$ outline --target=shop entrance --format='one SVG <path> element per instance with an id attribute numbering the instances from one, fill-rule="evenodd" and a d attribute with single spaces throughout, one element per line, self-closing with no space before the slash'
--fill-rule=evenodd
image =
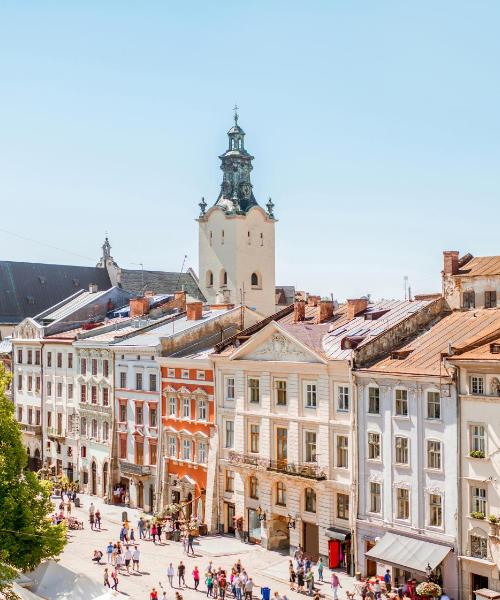
<path id="1" fill-rule="evenodd" d="M 366 576 L 369 577 L 376 576 L 377 566 L 376 562 L 372 560 L 367 558 L 366 561 Z M 365 548 L 365 554 L 375 546 L 375 542 L 373 541 L 366 541 Z"/>
<path id="2" fill-rule="evenodd" d="M 249 508 L 248 511 L 248 537 L 250 542 L 257 543 L 261 543 L 261 522 L 259 518 L 256 510 Z"/>
<path id="3" fill-rule="evenodd" d="M 143 508 L 144 506 L 144 486 L 142 481 L 139 481 L 136 486 L 137 490 L 137 507 L 139 508 Z"/>
<path id="4" fill-rule="evenodd" d="M 475 591 L 480 589 L 484 589 L 489 587 L 489 582 L 488 577 L 487 577 L 473 573 L 471 575 L 471 585 L 472 591 Z"/>
<path id="5" fill-rule="evenodd" d="M 319 534 L 318 527 L 316 524 L 304 522 L 303 525 L 303 545 L 305 554 L 309 556 L 313 561 L 317 561 L 319 554 Z"/>
<path id="6" fill-rule="evenodd" d="M 226 531 L 231 534 L 235 534 L 235 508 L 234 504 L 225 502 L 226 510 Z"/>

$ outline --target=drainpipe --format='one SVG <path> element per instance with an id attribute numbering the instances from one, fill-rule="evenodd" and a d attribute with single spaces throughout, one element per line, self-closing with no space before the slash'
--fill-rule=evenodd
<path id="1" fill-rule="evenodd" d="M 354 576 L 358 565 L 358 553 L 357 530 L 356 526 L 358 510 L 358 485 L 357 474 L 359 473 L 358 466 L 358 446 L 357 423 L 357 406 L 358 398 L 356 381 L 353 372 L 353 360 L 349 361 L 349 374 L 350 386 L 353 391 L 353 397 L 351 417 L 351 425 L 353 453 L 352 451 L 353 461 L 353 468 L 352 472 L 354 476 L 351 486 L 353 497 L 353 508 L 351 518 L 351 525 L 352 537 L 351 541 L 352 549 L 352 557 L 351 576 Z"/>
<path id="2" fill-rule="evenodd" d="M 41 419 L 42 424 L 41 433 L 41 457 L 42 467 L 44 467 L 45 455 L 45 439 L 44 435 L 45 427 L 45 421 L 46 419 L 44 403 L 44 392 L 45 388 L 44 381 L 44 365 L 43 344 L 43 340 L 40 343 L 40 397 Z"/>
<path id="3" fill-rule="evenodd" d="M 116 442 L 115 439 L 117 435 L 116 430 L 116 407 L 115 390 L 116 368 L 115 352 L 110 349 L 112 357 L 112 387 L 111 402 L 112 400 L 111 417 L 112 424 L 111 431 L 111 443 L 109 448 L 110 452 L 109 460 L 108 489 L 108 502 L 113 505 L 114 497 L 112 493 L 114 481 L 115 463 Z"/>
<path id="4" fill-rule="evenodd" d="M 159 400 L 157 412 L 158 427 L 157 448 L 156 480 L 155 485 L 156 489 L 155 504 L 154 509 L 157 513 L 160 509 L 162 503 L 163 489 L 164 457 L 163 456 L 163 424 L 162 417 L 163 419 L 162 410 L 163 402 L 162 397 L 163 393 L 162 388 L 162 378 L 161 367 L 159 364 L 159 371 L 158 375 L 159 385 Z"/>

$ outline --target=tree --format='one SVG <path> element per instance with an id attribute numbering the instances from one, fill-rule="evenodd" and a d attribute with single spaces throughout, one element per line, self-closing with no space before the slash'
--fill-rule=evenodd
<path id="1" fill-rule="evenodd" d="M 53 526 L 49 516 L 54 510 L 51 501 L 51 484 L 47 481 L 41 481 L 36 474 L 27 469 L 27 454 L 23 444 L 21 431 L 14 417 L 14 405 L 5 395 L 11 376 L 0 362 L 0 586 L 13 577 L 15 569 L 22 570 L 30 570 L 39 565 L 42 560 L 59 555 L 63 549 L 66 542 L 66 530 L 64 525 Z"/>

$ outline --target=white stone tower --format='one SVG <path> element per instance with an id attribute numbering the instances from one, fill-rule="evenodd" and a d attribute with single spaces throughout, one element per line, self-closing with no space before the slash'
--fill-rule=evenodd
<path id="1" fill-rule="evenodd" d="M 227 302 L 238 304 L 243 300 L 244 304 L 266 316 L 275 312 L 275 218 L 273 212 L 273 204 L 270 198 L 265 211 L 256 201 L 250 178 L 253 157 L 245 150 L 244 141 L 245 133 L 238 124 L 238 115 L 235 108 L 234 125 L 228 132 L 229 148 L 220 158 L 223 177 L 220 194 L 214 205 L 207 210 L 204 198 L 200 204 L 201 213 L 198 219 L 199 227 L 199 270 L 200 286 L 209 304 Z"/>

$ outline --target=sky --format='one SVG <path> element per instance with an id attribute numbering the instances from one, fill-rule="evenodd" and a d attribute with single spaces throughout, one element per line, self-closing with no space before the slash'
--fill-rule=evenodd
<path id="1" fill-rule="evenodd" d="M 221 180 L 219 155 L 226 149 L 233 105 L 237 103 L 248 150 L 255 156 L 252 178 L 256 198 L 263 206 L 271 196 L 276 207 L 276 282 L 341 299 L 370 293 L 375 298 L 403 297 L 406 275 L 414 293 L 439 291 L 443 249 L 478 255 L 500 254 L 500 109 L 500 4 L 497 0 L 327 1 L 264 0 L 240 1 L 84 1 L 64 2 L 4 0 L 0 5 L 0 260 L 92 265 L 98 261 L 105 232 L 109 235 L 115 260 L 124 268 L 179 270 L 187 254 L 186 265 L 197 269 L 197 222 L 200 197 L 215 203 Z"/>

